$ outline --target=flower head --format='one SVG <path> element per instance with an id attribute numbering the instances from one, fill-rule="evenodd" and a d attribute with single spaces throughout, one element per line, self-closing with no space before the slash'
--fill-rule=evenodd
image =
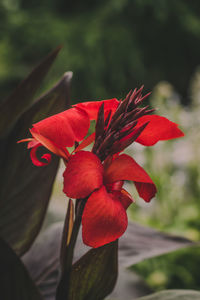
<path id="1" fill-rule="evenodd" d="M 149 202 L 156 194 L 156 186 L 143 168 L 137 164 L 133 158 L 121 152 L 133 142 L 137 142 L 145 146 L 151 146 L 159 141 L 172 139 L 180 137 L 184 135 L 176 123 L 171 122 L 166 118 L 154 114 L 150 115 L 154 110 L 147 106 L 143 107 L 138 106 L 149 94 L 142 96 L 142 89 L 131 91 L 123 101 L 119 101 L 115 98 L 96 102 L 88 102 L 76 104 L 70 109 L 61 113 L 34 124 L 31 130 L 32 138 L 21 141 L 28 141 L 28 148 L 31 148 L 31 158 L 34 164 L 40 166 L 50 162 L 50 154 L 48 153 L 43 156 L 46 161 L 45 163 L 37 159 L 36 152 L 38 147 L 43 146 L 55 154 L 63 158 L 66 164 L 66 168 L 64 174 L 64 192 L 68 197 L 78 199 L 85 204 L 82 217 L 82 230 L 84 243 L 95 248 L 111 242 L 119 238 L 125 232 L 127 225 L 127 217 L 126 210 L 133 201 L 131 196 L 123 187 L 124 180 L 128 180 L 134 183 L 140 197 Z M 96 126 L 95 131 L 90 136 L 86 137 L 90 124 L 90 120 L 96 120 Z M 82 150 L 88 145 L 94 141 L 94 144 L 91 152 Z M 75 145 L 74 151 L 70 154 L 66 148 Z"/>
<path id="2" fill-rule="evenodd" d="M 141 89 L 128 94 L 125 100 L 118 103 L 116 108 L 116 99 L 109 100 L 109 105 L 113 100 L 113 105 L 114 109 L 105 111 L 106 102 L 101 102 L 97 104 L 91 103 L 83 103 L 76 105 L 86 111 L 90 116 L 96 118 L 96 130 L 93 136 L 94 142 L 92 153 L 87 151 L 80 151 L 70 157 L 64 175 L 64 191 L 68 197 L 75 198 L 88 198 L 85 205 L 82 218 L 82 231 L 84 243 L 95 248 L 116 240 L 123 234 L 127 226 L 127 217 L 126 210 L 133 200 L 130 194 L 123 189 L 124 180 L 130 180 L 134 183 L 140 197 L 148 202 L 156 195 L 156 189 L 155 185 L 149 176 L 142 167 L 138 165 L 134 159 L 125 154 L 120 154 L 125 148 L 135 141 L 145 145 L 151 146 L 160 140 L 165 140 L 179 137 L 183 134 L 176 124 L 163 117 L 148 114 L 154 111 L 147 106 L 142 108 L 137 106 L 148 96 L 142 97 Z"/>

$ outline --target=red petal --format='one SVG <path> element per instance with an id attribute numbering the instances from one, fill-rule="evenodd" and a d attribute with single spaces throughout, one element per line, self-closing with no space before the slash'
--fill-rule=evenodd
<path id="1" fill-rule="evenodd" d="M 125 154 L 121 154 L 123 155 L 118 156 L 111 164 L 105 172 L 105 181 L 106 183 L 110 183 L 121 180 L 130 180 L 134 182 L 138 191 L 139 195 L 146 201 L 148 202 L 155 196 L 156 190 L 155 184 L 153 182 L 149 176 L 143 168 L 137 164 L 135 160 L 129 156 Z"/>
<path id="2" fill-rule="evenodd" d="M 118 193 L 118 198 L 122 204 L 125 209 L 127 209 L 134 201 L 130 194 L 125 190 L 123 189 L 119 192 Z"/>
<path id="3" fill-rule="evenodd" d="M 71 198 L 83 198 L 88 196 L 92 192 L 103 184 L 103 167 L 98 157 L 92 153 L 88 151 L 80 151 L 70 157 L 70 158 L 65 171 L 63 175 L 64 177 L 64 188 L 63 190 L 66 195 Z"/>
<path id="4" fill-rule="evenodd" d="M 178 128 L 178 124 L 172 122 L 166 118 L 161 116 L 155 115 L 147 115 L 138 119 L 138 122 L 136 128 L 147 122 L 149 122 L 149 123 L 136 140 L 139 143 L 146 146 L 151 146 L 161 140 L 167 140 L 176 138 L 184 136 L 184 133 Z"/>
<path id="5" fill-rule="evenodd" d="M 28 142 L 27 147 L 27 149 L 30 149 L 38 145 L 38 144 L 42 144 L 34 138 L 26 138 L 28 139 L 24 139 L 17 141 L 17 143 Z"/>
<path id="6" fill-rule="evenodd" d="M 27 139 L 22 139 L 16 142 L 18 143 L 29 142 L 31 142 L 35 139 L 31 138 L 25 138 Z"/>
<path id="7" fill-rule="evenodd" d="M 105 100 L 99 101 L 95 101 L 80 103 L 76 104 L 75 107 L 78 107 L 84 110 L 88 115 L 91 121 L 92 120 L 96 120 L 99 109 L 103 102 L 104 104 L 105 119 L 107 116 L 107 114 L 111 109 L 112 113 L 111 115 L 115 112 L 119 104 L 119 101 L 115 98 L 112 99 Z"/>
<path id="8" fill-rule="evenodd" d="M 30 154 L 31 159 L 34 165 L 37 166 L 44 166 L 49 164 L 51 160 L 51 154 L 47 153 L 42 156 L 41 158 L 45 159 L 48 162 L 43 162 L 38 159 L 36 154 L 37 150 L 41 145 L 42 144 L 39 144 L 37 145 L 31 149 Z"/>
<path id="9" fill-rule="evenodd" d="M 33 125 L 33 128 L 41 135 L 53 142 L 56 146 L 61 147 L 69 147 L 73 146 L 75 141 L 80 141 L 84 138 L 88 131 L 90 123 L 88 116 L 86 112 L 80 109 L 76 108 L 72 108 L 65 111 L 45 119 Z"/>
<path id="10" fill-rule="evenodd" d="M 107 193 L 106 188 L 103 186 L 98 190 L 92 193 L 92 194 L 87 201 L 84 210 L 82 220 L 82 226 L 83 241 L 85 244 L 94 248 L 100 247 L 117 239 L 124 233 L 127 227 L 127 217 L 126 212 L 123 206 L 118 199 L 111 193 Z"/>
<path id="11" fill-rule="evenodd" d="M 40 145 L 40 142 L 33 138 L 34 139 L 30 139 L 32 140 L 28 143 L 27 148 L 28 149 L 30 149 L 38 145 L 39 143 Z"/>
<path id="12" fill-rule="evenodd" d="M 106 187 L 109 192 L 112 192 L 117 191 L 117 192 L 121 191 L 122 187 L 124 183 L 124 181 L 117 181 L 115 182 L 114 182 L 110 184 L 106 184 Z"/>
<path id="13" fill-rule="evenodd" d="M 41 144 L 49 150 L 55 154 L 62 157 L 66 160 L 67 160 L 70 154 L 69 154 L 68 150 L 63 147 L 63 148 L 58 147 L 52 142 L 47 138 L 42 135 L 38 134 L 35 128 L 31 128 L 30 131 L 33 137 L 35 142 L 39 142 Z M 29 148 L 34 146 L 34 142 L 30 142 L 28 145 L 28 149 Z"/>

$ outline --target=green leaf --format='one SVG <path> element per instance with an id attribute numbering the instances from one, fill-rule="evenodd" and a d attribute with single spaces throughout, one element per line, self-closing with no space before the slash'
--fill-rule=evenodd
<path id="1" fill-rule="evenodd" d="M 90 250 L 73 265 L 71 277 L 71 287 L 68 295 L 70 300 L 74 299 L 77 300 L 84 299 L 97 300 L 102 299 L 111 292 L 114 287 L 117 277 L 117 243 L 115 242 L 100 248 Z M 23 256 L 23 260 L 33 279 L 39 289 L 45 300 L 53 300 L 58 282 L 59 276 L 59 258 L 63 227 L 63 223 L 59 222 L 52 225 L 38 237 L 36 241 L 27 253 Z M 60 284 L 65 290 L 65 280 Z"/>
<path id="2" fill-rule="evenodd" d="M 36 240 L 30 249 L 22 258 L 22 259 L 32 278 L 45 300 L 55 300 L 56 289 L 59 281 L 60 265 L 60 261 L 59 259 L 61 242 L 63 227 L 63 222 L 58 222 L 53 224 L 38 236 Z"/>
<path id="3" fill-rule="evenodd" d="M 104 299 L 107 295 L 111 293 L 115 285 L 117 279 L 118 269 L 118 243 L 117 241 L 96 249 L 92 249 L 88 252 L 82 257 L 73 265 L 72 270 L 70 281 L 70 285 L 68 297 L 67 299 L 72 300 L 82 300 L 86 299 L 95 300 L 99 300 Z M 58 300 L 63 299 L 61 298 L 57 298 Z M 64 286 L 65 282 L 62 283 Z"/>
<path id="4" fill-rule="evenodd" d="M 11 248 L 0 238 L 0 268 L 1 272 L 0 289 L 0 298 L 3 300 L 42 300 L 40 295 L 36 288 L 23 264 Z"/>
<path id="5" fill-rule="evenodd" d="M 135 297 L 142 296 L 141 291 L 138 290 L 138 286 L 141 287 L 144 293 L 150 292 L 144 283 L 137 277 L 131 273 L 128 281 L 126 284 L 127 274 L 127 270 L 124 274 L 123 267 L 133 263 L 136 263 L 148 257 L 164 254 L 169 250 L 163 248 L 169 246 L 170 251 L 183 247 L 193 245 L 193 243 L 188 240 L 178 237 L 171 236 L 153 229 L 141 226 L 135 223 L 129 222 L 129 226 L 123 237 L 119 239 L 119 278 L 112 294 L 107 299 L 120 299 L 122 294 L 122 290 L 126 288 L 126 299 L 132 299 L 134 295 Z M 39 289 L 46 300 L 53 300 L 58 282 L 59 272 L 59 261 L 60 247 L 62 238 L 63 226 L 63 222 L 59 222 L 50 226 L 46 231 L 39 235 L 35 242 L 29 251 L 24 255 L 23 260 L 29 271 L 33 279 L 36 283 Z M 98 249 L 89 250 L 91 249 L 83 244 L 81 233 L 80 233 L 76 244 L 74 258 L 74 267 L 81 261 L 80 257 Z M 75 272 L 73 276 L 78 276 L 77 280 L 75 284 L 82 286 L 82 280 Z M 107 277 L 107 271 L 109 274 L 109 263 L 105 260 L 107 267 L 104 271 Z M 92 275 L 88 273 L 88 283 L 94 275 L 95 271 Z M 88 255 L 89 264 L 93 264 L 90 261 L 90 257 Z M 82 271 L 80 271 L 80 276 L 82 276 Z M 158 245 L 159 249 L 155 250 Z M 101 286 L 96 289 L 101 288 Z"/>
<path id="6" fill-rule="evenodd" d="M 123 235 L 119 240 L 119 265 L 125 267 L 129 267 L 142 261 L 145 259 L 165 254 L 182 248 L 192 246 L 197 244 L 183 237 L 171 235 L 157 230 L 149 227 L 143 226 L 137 223 L 129 221 L 128 227 L 126 231 Z M 74 257 L 74 261 L 78 260 L 78 259 L 88 251 L 89 247 L 85 246 L 82 242 L 82 237 L 80 232 L 75 249 Z"/>
<path id="7" fill-rule="evenodd" d="M 200 298 L 200 292 L 192 290 L 165 290 L 151 295 L 140 298 L 137 299 L 139 300 L 199 300 Z"/>
<path id="8" fill-rule="evenodd" d="M 0 184 L 0 234 L 16 252 L 17 254 L 21 255 L 26 252 L 31 245 L 38 233 L 41 227 L 49 201 L 55 176 L 57 171 L 59 159 L 53 155 L 50 165 L 43 167 L 37 167 L 32 164 L 30 157 L 29 152 L 26 148 L 26 144 L 17 144 L 16 142 L 21 139 L 27 137 L 28 130 L 36 120 L 46 117 L 64 110 L 69 102 L 69 82 L 72 74 L 67 72 L 64 76 L 54 88 L 43 96 L 30 108 L 22 115 L 9 134 L 0 141 L 0 169 L 2 174 Z"/>
<path id="9" fill-rule="evenodd" d="M 70 101 L 70 85 L 73 74 L 70 70 L 69 72 L 64 73 L 63 77 L 57 82 L 53 88 L 48 91 L 36 100 L 34 105 L 30 108 L 29 112 L 27 112 L 27 117 L 28 119 L 30 113 L 33 120 L 32 124 L 33 123 L 40 121 L 40 120 L 52 115 L 56 114 L 69 107 Z"/>
<path id="10" fill-rule="evenodd" d="M 17 121 L 22 114 L 26 111 L 32 102 L 33 97 L 36 91 L 40 85 L 45 76 L 49 70 L 57 55 L 61 48 L 62 47 L 58 47 L 43 60 L 28 76 L 25 80 L 20 83 L 20 84 L 8 98 L 1 102 L 0 107 L 0 136 L 5 136 L 11 129 Z"/>

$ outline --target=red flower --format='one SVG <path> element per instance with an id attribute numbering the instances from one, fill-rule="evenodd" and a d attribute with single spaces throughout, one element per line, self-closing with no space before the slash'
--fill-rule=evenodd
<path id="1" fill-rule="evenodd" d="M 106 109 L 105 110 L 105 114 L 109 110 L 115 111 L 118 104 L 118 101 L 115 99 L 100 101 L 98 105 L 95 104 L 98 102 L 90 102 L 90 113 L 85 109 L 81 109 L 81 103 L 65 111 L 47 118 L 39 122 L 34 124 L 30 132 L 32 134 L 32 138 L 24 139 L 18 142 L 28 142 L 28 149 L 31 149 L 30 155 L 33 163 L 37 166 L 42 166 L 46 165 L 50 162 L 51 158 L 51 154 L 46 154 L 41 157 L 48 162 L 43 162 L 37 159 L 36 153 L 39 146 L 43 146 L 49 150 L 53 153 L 61 157 L 67 161 L 70 155 L 66 147 L 72 147 L 75 143 L 75 141 L 78 142 L 82 141 L 86 135 L 90 126 L 90 120 L 94 120 L 96 115 L 94 115 L 98 113 L 98 106 L 103 102 L 105 102 Z M 85 140 L 83 145 L 78 148 L 82 149 L 94 141 L 95 134 Z M 87 102 L 83 104 L 87 106 Z M 92 111 L 94 106 L 94 112 Z"/>
<path id="2" fill-rule="evenodd" d="M 72 108 L 58 114 L 54 115 L 34 124 L 31 130 L 32 138 L 19 141 L 20 142 L 29 141 L 28 148 L 31 149 L 30 155 L 33 163 L 37 166 L 42 166 L 48 164 L 50 161 L 51 156 L 49 154 L 45 154 L 42 158 L 47 159 L 46 163 L 37 159 L 36 152 L 39 146 L 43 146 L 55 154 L 67 161 L 70 155 L 66 148 L 74 145 L 75 141 L 78 142 L 82 141 L 81 145 L 75 151 L 79 151 L 94 141 L 95 137 L 94 133 L 84 140 L 90 126 L 90 120 L 97 120 L 98 110 L 104 102 L 104 108 L 105 118 L 107 117 L 110 111 L 110 119 L 117 109 L 120 102 L 115 98 L 107 100 L 87 102 L 76 104 Z M 167 140 L 183 136 L 183 134 L 176 124 L 168 120 L 167 118 L 156 115 L 146 115 L 138 118 L 137 120 L 137 124 L 131 134 L 121 140 L 122 148 L 126 148 L 126 140 L 131 138 L 135 131 L 146 124 L 146 126 L 135 141 L 145 146 L 152 146 L 160 140 Z"/>
<path id="3" fill-rule="evenodd" d="M 66 164 L 66 169 L 64 173 L 64 191 L 68 197 L 78 199 L 85 198 L 86 203 L 83 213 L 82 220 L 83 240 L 85 244 L 96 248 L 113 241 L 119 238 L 124 232 L 127 226 L 127 219 L 126 210 L 133 200 L 129 194 L 122 188 L 124 179 L 133 181 L 140 197 L 148 202 L 155 196 L 156 190 L 155 185 L 147 173 L 130 156 L 123 154 L 119 155 L 125 148 L 135 141 L 146 146 L 151 146 L 161 140 L 166 140 L 180 137 L 184 135 L 176 123 L 171 122 L 167 118 L 156 115 L 148 115 L 154 110 L 148 109 L 148 106 L 142 108 L 138 107 L 142 100 L 149 95 L 142 97 L 142 88 L 129 93 L 124 101 L 119 101 L 116 99 L 105 100 L 97 102 L 88 102 L 76 104 L 70 109 L 36 123 L 30 131 L 32 135 L 31 139 L 21 140 L 28 141 L 28 148 L 31 148 L 31 158 L 34 164 L 38 166 L 44 165 L 49 163 L 51 158 L 51 154 L 45 154 L 42 158 L 46 159 L 46 163 L 39 161 L 36 155 L 37 148 L 42 145 L 55 154 L 63 158 Z M 96 120 L 96 131 L 86 138 L 85 138 L 90 125 L 90 120 Z M 70 156 L 67 147 L 73 146 L 76 142 L 81 142 Z M 80 151 L 93 142 L 94 141 L 92 152 Z"/>
<path id="4" fill-rule="evenodd" d="M 147 173 L 129 156 L 125 154 L 120 155 L 113 159 L 109 158 L 102 164 L 99 158 L 93 153 L 86 151 L 81 151 L 70 157 L 67 167 L 63 175 L 64 177 L 64 191 L 68 197 L 75 198 L 84 198 L 89 196 L 85 206 L 82 218 L 82 231 L 84 243 L 92 247 L 96 248 L 113 241 L 117 239 L 123 234 L 127 227 L 127 217 L 126 210 L 133 200 L 129 194 L 122 188 L 124 179 L 133 181 L 140 196 L 147 202 L 156 194 L 156 187 Z"/>

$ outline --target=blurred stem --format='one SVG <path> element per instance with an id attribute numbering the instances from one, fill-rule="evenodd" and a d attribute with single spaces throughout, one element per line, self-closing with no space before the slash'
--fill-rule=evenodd
<path id="1" fill-rule="evenodd" d="M 58 285 L 56 295 L 56 300 L 68 300 L 68 294 L 70 282 L 70 278 L 72 266 L 74 251 L 75 246 L 80 227 L 81 223 L 82 217 L 83 212 L 87 198 L 83 199 L 77 199 L 76 206 L 76 215 L 74 224 L 69 245 L 66 247 L 65 254 L 63 262 L 63 264 L 61 267 L 62 270 L 61 279 Z"/>

